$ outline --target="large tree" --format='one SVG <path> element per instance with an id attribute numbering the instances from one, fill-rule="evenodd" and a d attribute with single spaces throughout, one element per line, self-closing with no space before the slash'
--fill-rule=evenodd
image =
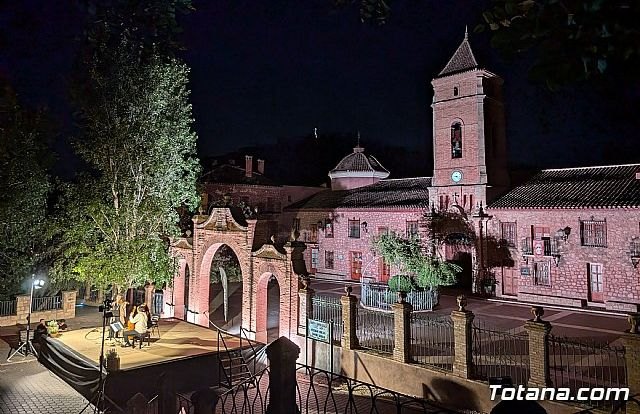
<path id="1" fill-rule="evenodd" d="M 26 109 L 19 103 L 15 94 L 6 81 L 0 80 L 0 276 L 0 298 L 5 298 L 21 291 L 21 282 L 37 269 L 48 238 L 47 199 L 51 187 L 46 167 L 51 159 L 47 148 L 48 124 L 43 112 Z"/>
<path id="2" fill-rule="evenodd" d="M 198 202 L 196 187 L 199 165 L 196 155 L 196 135 L 191 128 L 193 122 L 187 89 L 189 69 L 180 61 L 143 48 L 138 42 L 129 40 L 125 33 L 115 49 L 105 41 L 97 48 L 89 64 L 84 88 L 79 95 L 81 104 L 79 115 L 82 133 L 75 143 L 78 155 L 89 165 L 89 172 L 67 191 L 64 213 L 71 216 L 66 218 L 63 254 L 58 262 L 58 274 L 102 286 L 132 287 L 151 281 L 159 283 L 169 280 L 173 270 L 167 250 L 167 239 L 179 233 L 177 208 L 194 209 Z"/>

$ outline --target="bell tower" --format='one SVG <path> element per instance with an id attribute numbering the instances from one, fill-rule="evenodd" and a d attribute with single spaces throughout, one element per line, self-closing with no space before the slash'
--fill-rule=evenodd
<path id="1" fill-rule="evenodd" d="M 468 213 L 475 210 L 480 202 L 486 204 L 508 188 L 507 153 L 504 110 L 502 98 L 502 88 L 503 80 L 495 74 L 479 67 L 469 42 L 468 35 L 465 30 L 464 39 L 444 68 L 431 83 L 434 91 L 432 106 L 433 114 L 433 132 L 434 166 L 431 201 L 437 208 L 446 209 L 455 206 Z"/>

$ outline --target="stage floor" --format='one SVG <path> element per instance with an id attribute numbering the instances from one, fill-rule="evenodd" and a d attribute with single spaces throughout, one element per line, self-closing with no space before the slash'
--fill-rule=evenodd
<path id="1" fill-rule="evenodd" d="M 141 350 L 137 343 L 135 349 L 129 347 L 124 348 L 119 344 L 105 338 L 105 355 L 110 348 L 116 349 L 120 357 L 121 370 L 125 370 L 160 363 L 208 354 L 214 354 L 218 352 L 218 332 L 176 319 L 161 319 L 159 322 L 160 338 L 154 333 L 151 338 L 151 345 L 147 346 L 146 340 Z M 102 327 L 75 330 L 62 333 L 57 339 L 68 347 L 79 353 L 98 364 L 101 345 Z M 239 339 L 225 335 L 225 341 L 228 349 L 235 349 L 240 347 Z M 222 341 L 219 348 L 224 349 Z M 123 341 L 120 337 L 117 341 Z"/>

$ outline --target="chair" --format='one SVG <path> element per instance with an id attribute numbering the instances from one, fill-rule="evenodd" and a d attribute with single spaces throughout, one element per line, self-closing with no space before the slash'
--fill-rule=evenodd
<path id="1" fill-rule="evenodd" d="M 139 349 L 141 349 L 146 338 L 147 344 L 147 346 L 150 346 L 150 337 L 151 335 L 149 330 L 145 331 L 147 332 L 137 334 L 133 336 L 132 341 L 132 347 L 135 348 L 136 342 L 136 340 L 140 340 Z"/>
<path id="2" fill-rule="evenodd" d="M 152 335 L 154 332 L 155 331 L 157 335 L 158 339 L 160 337 L 159 326 L 159 319 L 160 319 L 159 315 L 152 315 L 151 318 L 151 326 L 150 330 Z"/>

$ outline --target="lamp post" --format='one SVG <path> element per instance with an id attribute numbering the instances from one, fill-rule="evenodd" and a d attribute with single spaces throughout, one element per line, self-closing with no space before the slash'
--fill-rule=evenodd
<path id="1" fill-rule="evenodd" d="M 7 359 L 9 362 L 13 356 L 17 353 L 23 351 L 26 358 L 30 353 L 37 356 L 37 352 L 33 346 L 31 339 L 31 328 L 30 330 L 32 308 L 33 302 L 33 295 L 34 289 L 39 289 L 43 287 L 45 283 L 45 281 L 41 279 L 37 279 L 34 273 L 31 277 L 30 290 L 30 295 L 28 313 L 27 318 L 27 322 L 26 339 Z"/>
<path id="2" fill-rule="evenodd" d="M 478 219 L 479 226 L 478 239 L 479 244 L 478 253 L 478 270 L 476 274 L 476 279 L 473 284 L 472 289 L 472 293 L 477 293 L 479 289 L 478 283 L 481 283 L 485 276 L 485 251 L 484 251 L 486 243 L 483 241 L 484 235 L 486 231 L 486 224 L 493 216 L 486 213 L 483 208 L 482 202 L 480 202 L 479 208 L 477 214 L 472 217 Z"/>

